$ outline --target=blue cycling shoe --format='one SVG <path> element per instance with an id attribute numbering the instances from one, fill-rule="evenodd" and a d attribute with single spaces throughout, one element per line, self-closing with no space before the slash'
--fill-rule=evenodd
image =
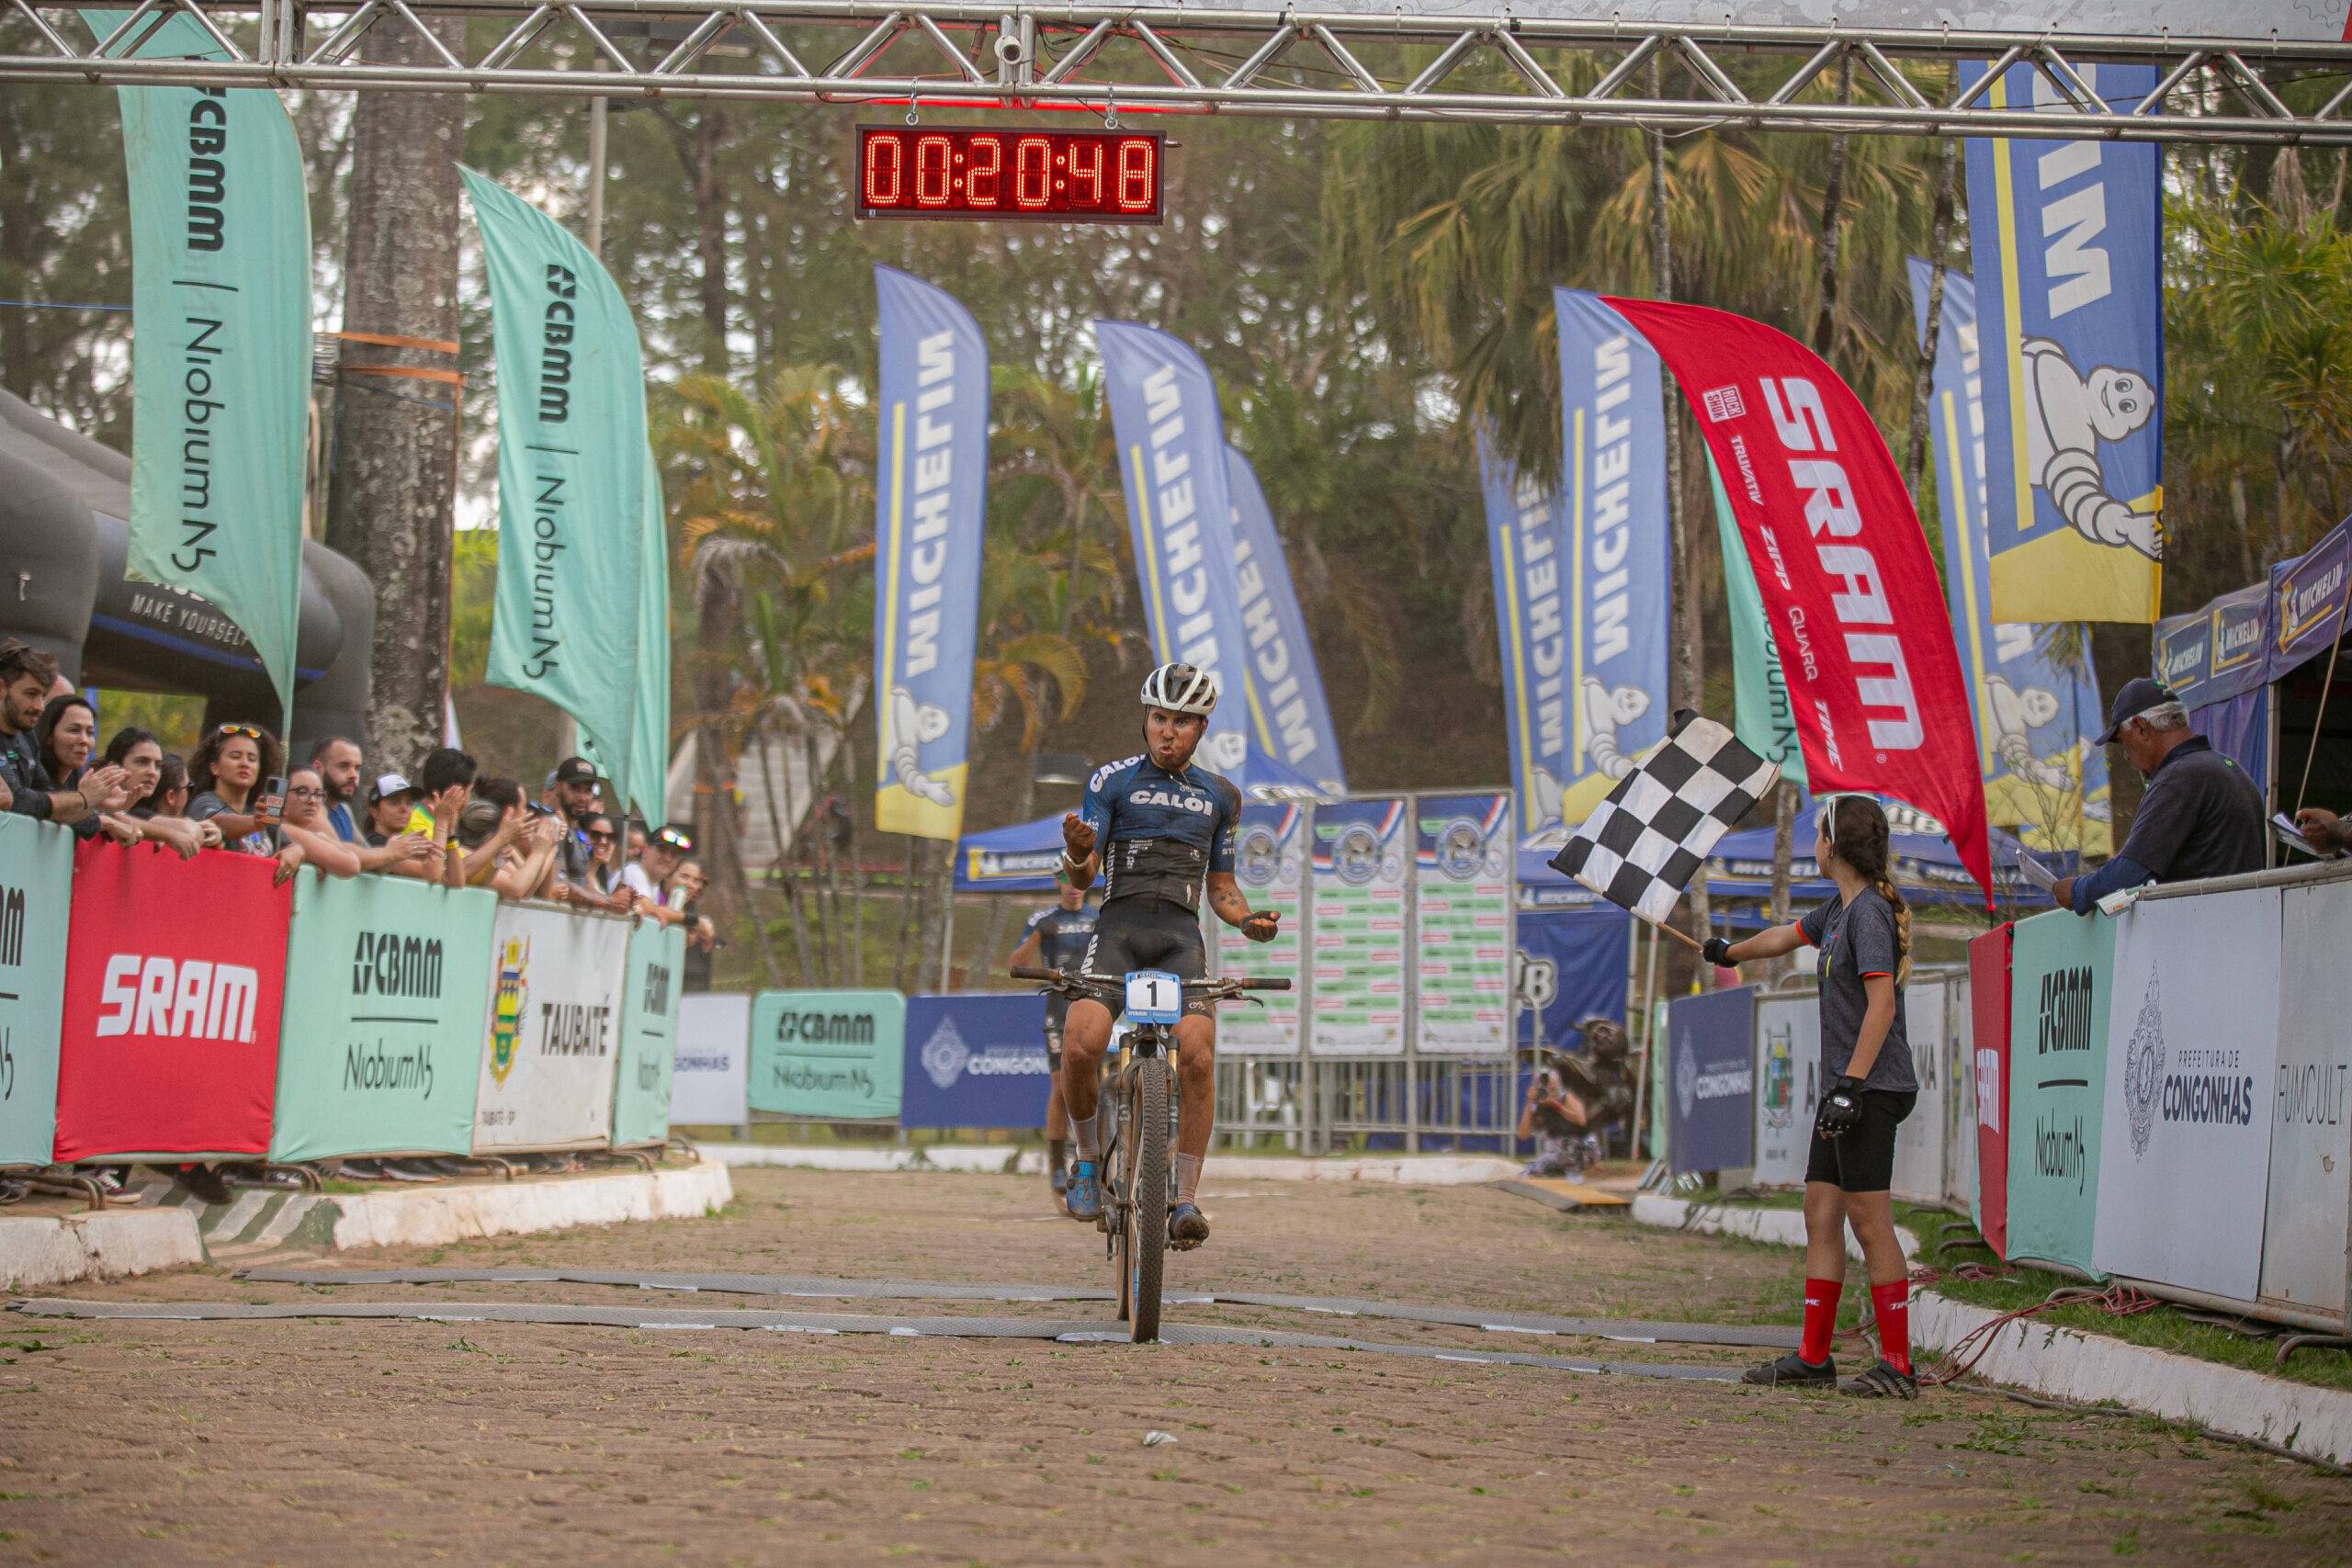
<path id="1" fill-rule="evenodd" d="M 1070 1176 L 1063 1198 L 1064 1210 L 1071 1219 L 1083 1223 L 1092 1223 L 1102 1218 L 1102 1202 L 1100 1180 L 1095 1162 L 1080 1159 Z"/>

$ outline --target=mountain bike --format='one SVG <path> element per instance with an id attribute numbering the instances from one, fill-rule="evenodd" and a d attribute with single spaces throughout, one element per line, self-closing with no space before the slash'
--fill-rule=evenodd
<path id="1" fill-rule="evenodd" d="M 1171 1082 L 1175 1032 L 1187 994 L 1255 1001 L 1246 991 L 1290 989 L 1289 978 L 1181 980 L 1166 971 L 1138 971 L 1117 976 L 1022 966 L 1011 970 L 1015 978 L 1033 980 L 1071 1000 L 1091 999 L 1112 1008 L 1124 1000 L 1127 1030 L 1102 1061 L 1103 1137 L 1099 1163 L 1104 1194 L 1101 1228 L 1119 1280 L 1119 1314 L 1136 1344 L 1155 1341 L 1159 1334 L 1169 1211 L 1173 1185 L 1174 1099 Z"/>

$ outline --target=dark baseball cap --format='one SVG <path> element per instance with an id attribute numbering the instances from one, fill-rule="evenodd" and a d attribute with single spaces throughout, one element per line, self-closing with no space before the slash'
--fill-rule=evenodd
<path id="1" fill-rule="evenodd" d="M 593 784 L 600 782 L 600 776 L 594 764 L 584 757 L 573 756 L 560 762 L 549 778 L 549 784 L 568 785 L 585 784 Z"/>
<path id="2" fill-rule="evenodd" d="M 2166 704 L 2177 703 L 2179 699 L 2170 688 L 2154 678 L 2142 677 L 2127 682 L 2116 695 L 2110 706 L 2109 726 L 2097 739 L 2096 743 L 2102 746 L 2113 744 L 2124 724 Z"/>

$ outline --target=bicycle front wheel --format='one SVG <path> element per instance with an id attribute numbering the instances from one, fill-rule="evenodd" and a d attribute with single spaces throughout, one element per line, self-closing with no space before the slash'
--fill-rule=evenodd
<path id="1" fill-rule="evenodd" d="M 1129 1300 L 1131 1341 L 1138 1343 L 1155 1342 L 1159 1334 L 1169 1199 L 1169 1090 L 1167 1064 L 1157 1058 L 1148 1058 L 1134 1065 L 1130 1094 L 1129 1148 L 1125 1184 L 1128 1197 L 1122 1236 L 1123 1292 Z"/>

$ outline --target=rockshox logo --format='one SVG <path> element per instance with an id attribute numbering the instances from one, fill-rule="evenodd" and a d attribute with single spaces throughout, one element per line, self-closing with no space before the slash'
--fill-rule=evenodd
<path id="1" fill-rule="evenodd" d="M 442 995 L 443 948 L 440 940 L 402 933 L 362 931 L 357 935 L 353 962 L 352 990 L 354 996 L 436 999 Z"/>
<path id="2" fill-rule="evenodd" d="M 118 953 L 108 960 L 103 975 L 100 1012 L 94 1033 L 100 1038 L 130 1034 L 252 1043 L 254 1040 L 254 1010 L 258 987 L 256 972 L 251 966 Z"/>

